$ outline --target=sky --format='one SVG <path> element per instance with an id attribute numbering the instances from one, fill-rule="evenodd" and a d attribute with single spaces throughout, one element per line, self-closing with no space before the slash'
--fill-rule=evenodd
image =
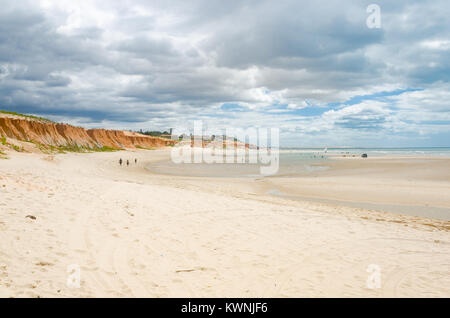
<path id="1" fill-rule="evenodd" d="M 195 120 L 201 120 L 208 129 L 263 127 L 280 128 L 280 145 L 285 146 L 422 147 L 450 146 L 450 4 L 449 0 L 417 1 L 285 1 L 245 0 L 235 1 L 196 0 L 184 1 L 100 1 L 0 0 L 0 109 L 44 116 L 54 120 L 88 128 L 161 130 L 189 126 Z M 373 21 L 375 11 L 367 10 L 370 4 L 377 4 L 380 18 Z"/>

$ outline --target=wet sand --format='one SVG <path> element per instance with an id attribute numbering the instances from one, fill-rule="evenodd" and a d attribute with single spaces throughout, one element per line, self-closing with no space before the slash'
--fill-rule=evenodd
<path id="1" fill-rule="evenodd" d="M 231 165 L 209 164 L 175 164 L 167 160 L 150 164 L 147 168 L 153 173 L 192 178 L 192 182 L 196 182 L 197 177 L 205 178 L 198 182 L 200 186 L 213 180 L 218 182 L 222 179 L 239 179 L 228 181 L 234 184 L 238 182 L 260 195 L 269 194 L 293 200 L 316 202 L 424 217 L 450 221 L 450 158 L 423 156 L 407 156 L 393 155 L 368 158 L 333 156 L 323 160 L 299 162 L 299 168 L 292 168 L 292 161 L 283 167 L 282 156 L 280 170 L 277 175 L 266 177 L 259 175 L 259 165 L 241 164 Z"/>

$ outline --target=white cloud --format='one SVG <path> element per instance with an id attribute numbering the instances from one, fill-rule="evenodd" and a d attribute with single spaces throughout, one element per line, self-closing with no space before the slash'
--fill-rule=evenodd
<path id="1" fill-rule="evenodd" d="M 208 0 L 151 2 L 142 0 L 114 1 L 0 1 L 3 9 L 0 15 L 0 103 L 9 109 L 58 117 L 91 126 L 157 128 L 174 125 L 188 118 L 207 118 L 213 125 L 275 125 L 304 134 L 320 133 L 336 140 L 349 141 L 353 133 L 354 138 L 369 138 L 375 129 L 379 135 L 419 131 L 424 135 L 445 132 L 446 127 L 441 122 L 449 118 L 450 65 L 448 33 L 450 29 L 447 1 L 426 1 L 419 3 L 381 1 L 382 27 L 376 30 L 366 28 L 367 3 L 363 0 L 344 4 L 340 1 L 315 2 L 299 1 L 214 1 Z M 328 107 L 330 103 L 343 103 L 355 97 L 406 88 L 419 88 L 424 90 L 404 93 L 398 96 L 350 105 Z M 246 107 L 246 112 L 221 111 L 221 104 L 236 104 Z M 355 137 L 355 129 L 365 130 Z"/>

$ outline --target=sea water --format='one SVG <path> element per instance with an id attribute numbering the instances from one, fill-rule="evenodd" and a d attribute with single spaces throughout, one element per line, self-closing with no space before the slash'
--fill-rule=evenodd
<path id="1" fill-rule="evenodd" d="M 392 155 L 396 156 L 429 157 L 427 156 L 440 157 L 450 157 L 450 147 L 444 148 L 326 148 L 281 148 L 279 152 L 279 170 L 272 176 L 281 177 L 307 176 L 329 169 L 328 163 L 338 157 L 351 157 L 360 158 L 362 154 L 366 154 L 370 157 L 379 157 Z M 272 177 L 262 175 L 260 170 L 261 164 L 237 163 L 232 164 L 204 163 L 185 163 L 177 164 L 169 160 L 165 161 L 152 163 L 146 168 L 152 172 L 162 174 L 198 177 Z"/>

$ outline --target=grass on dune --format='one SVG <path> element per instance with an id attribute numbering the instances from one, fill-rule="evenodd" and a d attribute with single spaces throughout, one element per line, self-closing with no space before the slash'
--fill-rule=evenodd
<path id="1" fill-rule="evenodd" d="M 62 146 L 46 145 L 30 140 L 26 140 L 26 142 L 34 144 L 42 153 L 49 154 L 73 152 L 81 153 L 94 152 L 113 152 L 122 150 L 124 149 L 118 149 L 107 146 L 98 147 L 92 148 L 81 146 L 75 144 Z M 0 137 L 0 144 L 6 146 L 15 150 L 15 151 L 22 152 L 24 151 L 24 148 L 11 144 L 7 142 L 6 137 Z"/>
<path id="2" fill-rule="evenodd" d="M 28 141 L 34 144 L 39 148 L 41 152 L 48 154 L 62 153 L 63 154 L 69 152 L 83 153 L 94 152 L 113 152 L 123 150 L 121 149 L 117 149 L 110 147 L 107 146 L 92 148 L 81 146 L 75 144 L 71 145 L 59 146 L 48 145 L 44 145 L 40 143 L 32 141 Z"/>
<path id="3" fill-rule="evenodd" d="M 24 148 L 7 142 L 6 137 L 2 136 L 0 139 L 0 143 L 3 145 L 13 149 L 14 150 L 18 152 L 24 152 Z"/>
<path id="4" fill-rule="evenodd" d="M 54 122 L 50 120 L 49 119 L 32 115 L 22 114 L 16 112 L 8 111 L 4 111 L 0 110 L 0 113 L 5 114 L 18 116 L 28 118 L 37 120 L 41 121 L 50 122 Z"/>
<path id="5" fill-rule="evenodd" d="M 124 149 L 118 149 L 106 146 L 102 146 L 104 147 L 98 148 L 93 149 L 93 151 L 98 152 L 114 152 L 119 151 Z"/>
<path id="6" fill-rule="evenodd" d="M 139 145 L 135 146 L 137 148 L 135 149 L 149 150 L 153 150 L 156 148 L 149 147 L 145 147 Z"/>
<path id="7" fill-rule="evenodd" d="M 18 152 L 24 152 L 24 148 L 16 145 L 10 144 L 8 145 L 13 149 Z"/>

